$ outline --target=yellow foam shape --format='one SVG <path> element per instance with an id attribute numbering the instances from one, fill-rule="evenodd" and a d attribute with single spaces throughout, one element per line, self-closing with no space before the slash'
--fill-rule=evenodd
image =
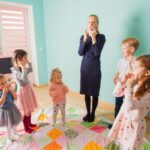
<path id="1" fill-rule="evenodd" d="M 39 115 L 38 120 L 39 121 L 44 121 L 46 119 L 46 115 L 43 113 Z"/>
<path id="2" fill-rule="evenodd" d="M 103 147 L 102 147 L 93 141 L 89 141 L 91 142 L 87 143 L 83 149 L 84 150 L 103 150 Z"/>
<path id="3" fill-rule="evenodd" d="M 77 123 L 74 121 L 69 121 L 71 122 L 67 122 L 67 126 L 68 124 L 71 128 L 72 127 L 76 126 Z"/>

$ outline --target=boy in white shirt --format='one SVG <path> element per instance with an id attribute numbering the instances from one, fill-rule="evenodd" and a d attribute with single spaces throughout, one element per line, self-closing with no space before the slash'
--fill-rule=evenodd
<path id="1" fill-rule="evenodd" d="M 115 104 L 115 119 L 118 114 L 122 105 L 124 97 L 124 88 L 121 87 L 125 86 L 124 85 L 123 81 L 125 77 L 126 74 L 133 71 L 134 68 L 135 56 L 133 56 L 135 51 L 138 49 L 139 45 L 139 41 L 135 38 L 128 38 L 124 40 L 123 40 L 121 48 L 122 49 L 123 57 L 124 58 L 121 58 L 118 62 L 116 72 L 113 79 L 115 86 L 117 86 L 117 84 L 123 85 L 119 87 L 122 88 L 123 89 L 119 89 L 122 91 L 120 93 L 114 94 L 115 96 L 116 101 Z M 110 128 L 112 127 L 112 124 L 111 124 L 107 127 Z"/>

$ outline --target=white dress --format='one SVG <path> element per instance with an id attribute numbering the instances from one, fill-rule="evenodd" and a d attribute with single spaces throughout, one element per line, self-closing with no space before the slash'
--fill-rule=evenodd
<path id="1" fill-rule="evenodd" d="M 144 135 L 145 137 L 146 126 L 144 118 L 148 112 L 148 111 L 150 108 L 150 92 L 145 93 L 139 100 L 133 100 L 133 89 L 126 89 L 125 92 L 125 99 L 120 111 L 117 117 L 114 122 L 113 126 L 108 135 L 110 137 L 114 139 L 115 139 L 116 143 L 118 143 L 121 149 L 122 150 L 138 150 L 140 149 L 140 145 L 143 143 Z"/>

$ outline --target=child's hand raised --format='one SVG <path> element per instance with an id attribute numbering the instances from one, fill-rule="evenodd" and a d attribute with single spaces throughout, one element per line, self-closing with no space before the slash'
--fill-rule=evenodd
<path id="1" fill-rule="evenodd" d="M 25 64 L 29 64 L 30 62 L 28 58 L 26 58 L 25 63 Z"/>
<path id="2" fill-rule="evenodd" d="M 7 87 L 6 85 L 5 88 L 3 90 L 3 94 L 5 94 L 6 95 L 9 89 L 8 85 Z"/>
<path id="3" fill-rule="evenodd" d="M 65 84 L 63 87 L 63 91 L 64 93 L 68 93 L 69 90 L 67 86 Z"/>
<path id="4" fill-rule="evenodd" d="M 114 77 L 116 78 L 113 78 L 113 81 L 115 85 L 116 85 L 119 80 L 118 77 Z"/>
<path id="5" fill-rule="evenodd" d="M 137 81 L 133 75 L 132 77 L 130 77 L 127 81 L 127 87 L 132 88 L 137 84 Z"/>
<path id="6" fill-rule="evenodd" d="M 133 76 L 134 78 L 134 74 L 132 73 L 127 73 L 122 81 L 124 83 L 126 83 L 128 79 L 132 78 Z"/>

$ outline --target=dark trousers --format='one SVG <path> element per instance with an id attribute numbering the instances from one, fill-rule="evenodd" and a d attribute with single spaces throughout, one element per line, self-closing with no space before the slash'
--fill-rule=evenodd
<path id="1" fill-rule="evenodd" d="M 115 118 L 116 118 L 118 114 L 123 103 L 124 97 L 124 96 L 120 97 L 116 97 L 115 108 Z"/>

